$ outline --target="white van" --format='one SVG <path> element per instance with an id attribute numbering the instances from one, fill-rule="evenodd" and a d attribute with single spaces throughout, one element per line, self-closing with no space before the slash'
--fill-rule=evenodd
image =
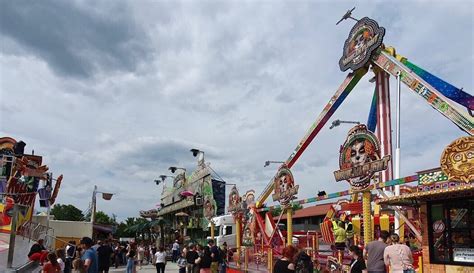
<path id="1" fill-rule="evenodd" d="M 236 225 L 234 219 L 232 215 L 228 214 L 229 215 L 224 215 L 215 217 L 211 220 L 215 223 L 215 237 L 216 245 L 220 247 L 225 241 L 227 243 L 228 249 L 232 249 L 236 248 Z M 209 223 L 208 227 L 212 226 Z M 209 236 L 208 239 L 212 239 Z"/>

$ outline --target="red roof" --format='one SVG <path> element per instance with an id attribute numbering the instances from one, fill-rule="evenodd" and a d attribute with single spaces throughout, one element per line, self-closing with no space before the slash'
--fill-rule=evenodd
<path id="1" fill-rule="evenodd" d="M 307 207 L 299 210 L 295 211 L 293 218 L 302 218 L 309 217 L 326 215 L 332 205 L 331 203 L 327 204 L 324 204 Z M 286 213 L 284 213 L 281 219 L 286 219 Z M 278 219 L 278 217 L 274 217 L 274 219 Z"/>

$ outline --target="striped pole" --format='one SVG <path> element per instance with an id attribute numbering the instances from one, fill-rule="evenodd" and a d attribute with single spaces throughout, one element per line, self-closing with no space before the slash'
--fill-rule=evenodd
<path id="1" fill-rule="evenodd" d="M 375 70 L 376 75 L 377 113 L 377 121 L 376 134 L 380 142 L 381 146 L 381 157 L 388 155 L 392 155 L 391 120 L 390 93 L 389 78 L 389 74 L 384 71 L 380 69 Z M 388 181 L 393 179 L 393 172 L 392 161 L 390 161 L 387 169 L 381 172 L 381 181 Z"/>
<path id="2" fill-rule="evenodd" d="M 236 219 L 236 238 L 237 256 L 237 266 L 240 270 L 241 266 L 241 262 L 240 260 L 241 252 L 241 238 L 242 240 L 241 231 L 242 226 L 241 221 L 241 217 L 239 214 Z M 263 239 L 263 236 L 262 237 Z"/>
<path id="3" fill-rule="evenodd" d="M 371 193 L 370 191 L 366 191 L 362 193 L 363 199 L 362 197 L 363 207 L 363 219 L 364 241 L 364 245 L 365 245 L 371 241 L 372 241 L 373 236 L 372 232 L 372 224 L 371 205 Z"/>

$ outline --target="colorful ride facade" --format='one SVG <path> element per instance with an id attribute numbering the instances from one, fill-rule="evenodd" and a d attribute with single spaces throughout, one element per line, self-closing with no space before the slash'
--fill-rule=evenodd
<path id="1" fill-rule="evenodd" d="M 449 272 L 460 268 L 456 266 L 474 266 L 474 202 L 473 198 L 474 176 L 473 147 L 474 123 L 474 96 L 446 82 L 396 53 L 395 49 L 384 45 L 383 40 L 385 29 L 372 19 L 364 17 L 355 24 L 345 42 L 342 56 L 339 63 L 342 71 L 351 70 L 309 130 L 258 197 L 255 204 L 243 212 L 239 209 L 231 210 L 239 226 L 246 231 L 248 225 L 253 243 L 250 253 L 248 246 L 239 246 L 236 264 L 230 267 L 236 272 L 249 271 L 248 260 L 252 260 L 257 268 L 263 263 L 263 271 L 271 272 L 273 259 L 281 253 L 281 248 L 292 243 L 295 238 L 291 219 L 295 206 L 346 196 L 351 197 L 347 211 L 356 209 L 357 213 L 343 213 L 338 216 L 350 217 L 354 226 L 358 244 L 362 246 L 377 237 L 380 230 L 394 231 L 422 245 L 421 252 L 417 251 L 415 265 L 419 272 Z M 458 139 L 446 149 L 440 164 L 442 168 L 400 178 L 398 168 L 394 168 L 392 161 L 399 165 L 399 154 L 392 152 L 392 123 L 389 80 L 392 75 L 397 81 L 400 89 L 402 83 L 419 96 L 434 109 L 466 133 L 466 137 Z M 349 131 L 347 140 L 342 146 L 339 160 L 340 169 L 334 172 L 336 181 L 346 180 L 350 186 L 348 190 L 326 194 L 319 194 L 312 198 L 295 201 L 298 189 L 290 170 L 296 162 L 364 75 L 370 71 L 374 72 L 375 88 L 367 125 L 357 125 Z M 330 241 L 333 215 L 329 215 L 319 234 L 306 234 L 306 250 L 315 260 L 319 259 L 318 248 L 319 239 Z M 274 209 L 281 209 L 280 217 L 287 212 L 287 230 L 283 233 L 278 227 L 279 217 L 275 223 L 270 213 Z M 344 258 L 335 253 L 332 257 L 327 257 L 327 264 L 333 263 L 340 270 Z M 271 196 L 281 204 L 273 207 L 265 206 L 266 199 Z M 413 182 L 419 182 L 418 188 L 405 185 Z M 401 186 L 400 193 L 392 191 L 395 186 Z M 247 223 L 242 223 L 242 215 L 250 214 L 246 219 Z M 394 226 L 396 221 L 401 225 L 397 231 Z M 399 205 L 412 205 L 402 210 Z M 374 200 L 378 205 L 372 206 Z"/>

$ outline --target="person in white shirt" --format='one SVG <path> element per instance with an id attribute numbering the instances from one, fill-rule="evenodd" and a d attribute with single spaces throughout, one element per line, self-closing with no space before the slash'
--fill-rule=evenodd
<path id="1" fill-rule="evenodd" d="M 137 254 L 138 254 L 137 258 L 139 267 L 139 269 L 142 269 L 142 266 L 145 254 L 145 246 L 144 248 L 143 243 L 140 243 L 140 244 L 137 249 Z"/>
<path id="2" fill-rule="evenodd" d="M 166 257 L 166 251 L 165 251 L 163 246 L 160 246 L 158 250 L 155 254 L 155 258 L 156 262 L 155 264 L 157 271 L 157 273 L 165 273 Z"/>
<path id="3" fill-rule="evenodd" d="M 390 237 L 392 245 L 386 247 L 384 251 L 384 259 L 385 265 L 390 265 L 391 273 L 414 273 L 415 271 L 413 265 L 413 257 L 410 248 L 406 245 L 399 242 L 400 239 L 398 234 L 392 234 Z"/>
<path id="4" fill-rule="evenodd" d="M 175 241 L 172 246 L 172 261 L 173 263 L 177 262 L 177 260 L 180 254 L 180 246 L 177 239 L 176 241 L 175 239 Z"/>

